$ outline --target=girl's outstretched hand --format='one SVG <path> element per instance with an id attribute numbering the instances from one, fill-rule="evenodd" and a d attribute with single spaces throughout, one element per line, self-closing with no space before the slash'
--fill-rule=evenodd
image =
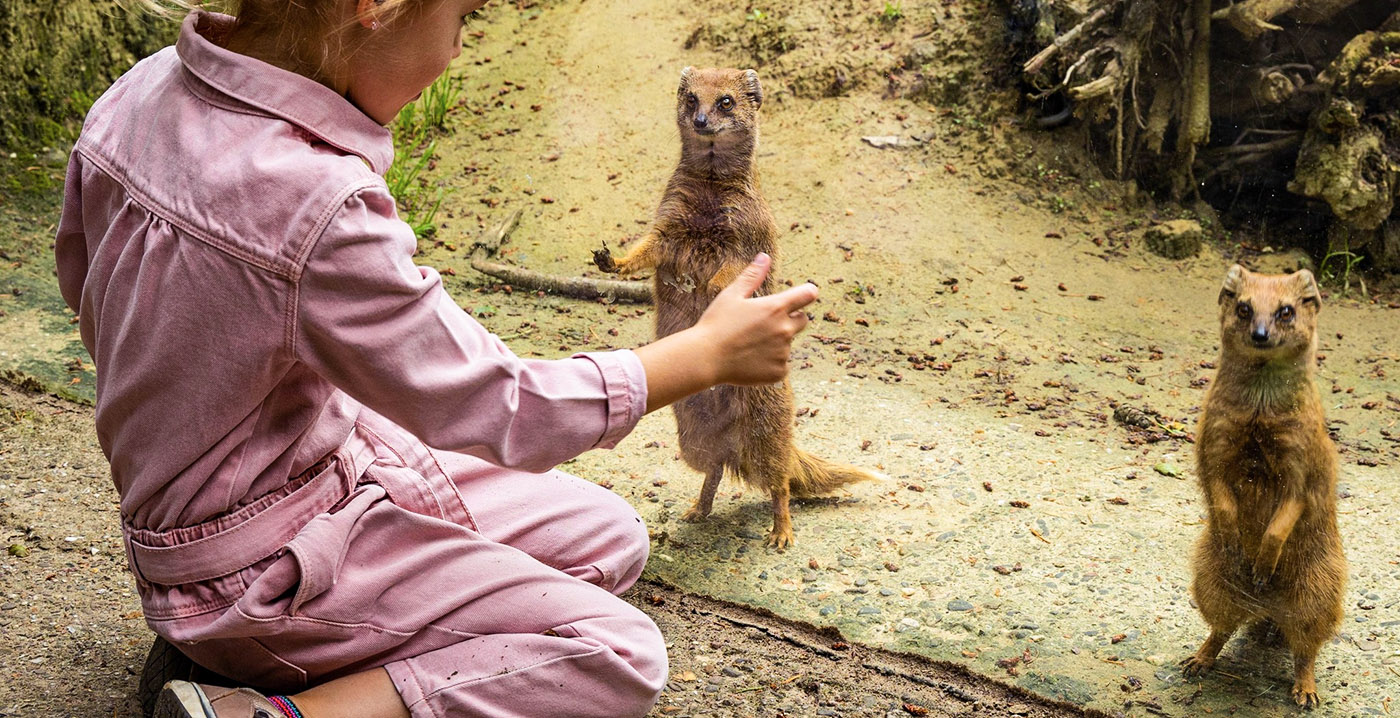
<path id="1" fill-rule="evenodd" d="M 801 309 L 817 299 L 818 290 L 814 284 L 804 283 L 776 294 L 755 298 L 753 294 L 761 285 L 771 268 L 772 258 L 766 254 L 759 254 L 730 285 L 719 293 L 696 324 L 695 329 L 707 335 L 717 351 L 718 370 L 717 383 L 744 385 L 770 384 L 782 380 L 788 373 L 788 361 L 792 339 L 807 325 L 808 317 Z"/>
<path id="2" fill-rule="evenodd" d="M 759 254 L 734 281 L 717 295 L 695 326 L 639 348 L 635 351 L 646 370 L 648 391 L 647 412 L 655 410 L 694 393 L 718 384 L 751 385 L 771 384 L 782 380 L 788 373 L 788 361 L 792 339 L 806 326 L 808 319 L 802 308 L 816 300 L 818 292 L 816 285 L 805 283 L 776 294 L 756 298 L 752 296 L 769 272 L 773 260 L 766 254 Z"/>

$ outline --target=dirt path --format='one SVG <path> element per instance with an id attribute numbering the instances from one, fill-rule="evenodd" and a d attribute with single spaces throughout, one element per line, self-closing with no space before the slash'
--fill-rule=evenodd
<path id="1" fill-rule="evenodd" d="M 1175 664 L 1204 638 L 1205 628 L 1189 600 L 1186 555 L 1202 525 L 1189 441 L 1132 433 L 1111 418 L 1118 403 L 1152 411 L 1189 433 L 1215 357 L 1214 295 L 1238 243 L 1221 243 L 1190 260 L 1170 263 L 1143 250 L 1139 229 L 1158 216 L 1075 167 L 1075 153 L 1019 131 L 1011 119 L 975 106 L 881 99 L 878 84 L 840 97 L 805 100 L 768 77 L 760 162 L 766 195 L 783 228 L 780 276 L 822 286 L 816 321 L 796 346 L 793 378 L 800 445 L 826 457 L 878 468 L 891 480 L 795 507 L 796 546 L 783 554 L 765 549 L 766 501 L 726 483 L 707 524 L 680 523 L 700 479 L 675 458 L 674 423 L 664 412 L 647 418 L 617 451 L 586 454 L 566 468 L 617 490 L 642 510 L 655 538 L 648 576 L 690 592 L 771 611 L 789 620 L 837 628 L 851 642 L 949 661 L 1044 696 L 1124 713 L 1289 715 L 1287 656 L 1238 641 L 1227 647 L 1216 674 L 1185 682 Z M 684 43 L 704 21 L 743 22 L 744 10 L 707 0 L 680 9 L 659 0 L 589 2 L 493 10 L 459 63 L 469 92 L 431 178 L 451 188 L 437 242 L 424 243 L 422 261 L 443 270 L 462 304 L 521 353 L 550 357 L 646 342 L 652 329 L 646 310 L 508 292 L 467 269 L 467 239 L 519 207 L 526 213 L 503 259 L 546 272 L 577 274 L 603 239 L 612 247 L 643 230 L 678 151 L 671 104 L 681 66 L 747 65 L 748 57 Z M 1 716 L 23 713 L 72 669 L 83 672 L 93 706 L 121 700 L 145 640 L 110 528 L 90 514 L 110 510 L 110 488 L 72 406 L 40 403 L 0 423 L 0 532 L 32 553 L 3 561 Z M 1318 660 L 1324 715 L 1385 715 L 1400 673 L 1400 543 L 1389 528 L 1399 494 L 1399 313 L 1390 299 L 1332 295 L 1324 300 L 1320 383 L 1342 452 L 1340 519 L 1351 567 L 1345 625 Z M 0 369 L 19 368 L 80 391 L 92 381 L 47 274 L 42 214 L 6 208 L 8 267 L 0 295 Z M 697 703 L 664 715 L 771 715 L 783 702 Z M 932 38 L 951 47 L 985 7 L 950 8 Z M 716 659 L 678 639 L 672 666 L 702 676 Z M 802 703 L 795 715 L 884 715 L 873 708 Z M 858 55 L 873 30 L 833 39 L 828 53 Z M 921 145 L 881 150 L 860 140 L 881 134 L 920 139 Z M 1279 267 L 1289 259 L 1244 252 L 1246 262 Z M 841 4 L 832 17 L 871 11 Z"/>

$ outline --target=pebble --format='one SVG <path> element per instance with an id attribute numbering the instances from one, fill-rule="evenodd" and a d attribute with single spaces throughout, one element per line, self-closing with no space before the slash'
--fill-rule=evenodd
<path id="1" fill-rule="evenodd" d="M 954 600 L 948 603 L 947 608 L 951 611 L 970 611 L 973 609 L 973 605 L 967 601 L 959 599 L 960 600 Z"/>
<path id="2" fill-rule="evenodd" d="M 814 571 L 808 571 L 803 573 L 802 580 L 803 582 L 808 583 L 816 581 L 818 577 L 817 573 Z"/>
<path id="3" fill-rule="evenodd" d="M 740 671 L 735 668 L 731 666 L 726 666 L 720 671 L 724 676 L 731 677 L 738 677 L 742 675 Z"/>
<path id="4" fill-rule="evenodd" d="M 858 610 L 857 615 L 876 615 L 881 613 L 881 609 L 879 607 L 871 606 L 863 606 Z"/>

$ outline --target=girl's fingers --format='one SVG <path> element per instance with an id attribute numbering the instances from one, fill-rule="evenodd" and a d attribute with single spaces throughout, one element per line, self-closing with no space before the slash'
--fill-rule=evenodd
<path id="1" fill-rule="evenodd" d="M 818 295 L 818 290 L 816 285 L 807 282 L 798 285 L 772 296 L 779 305 L 782 311 L 790 315 L 815 301 Z"/>

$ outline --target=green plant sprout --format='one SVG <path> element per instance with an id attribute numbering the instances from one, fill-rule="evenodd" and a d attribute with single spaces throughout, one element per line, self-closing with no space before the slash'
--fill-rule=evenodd
<path id="1" fill-rule="evenodd" d="M 461 91 L 460 81 L 445 73 L 427 88 L 419 98 L 402 109 L 394 122 L 395 159 L 385 177 L 390 194 L 396 199 L 400 216 L 420 238 L 430 236 L 435 230 L 435 218 L 447 194 L 446 188 L 438 188 L 434 194 L 422 176 L 424 171 L 430 168 L 437 157 L 437 141 L 429 136 L 445 131 L 447 115 L 457 106 Z"/>
<path id="2" fill-rule="evenodd" d="M 1330 251 L 1319 264 L 1318 269 L 1324 283 L 1340 280 L 1342 284 L 1342 294 L 1347 294 L 1350 289 L 1350 277 L 1355 266 L 1363 260 L 1365 256 L 1346 250 Z M 1367 292 L 1364 280 L 1358 276 L 1362 294 L 1366 296 Z M 1334 259 L 1338 260 L 1340 270 L 1332 269 Z"/>

